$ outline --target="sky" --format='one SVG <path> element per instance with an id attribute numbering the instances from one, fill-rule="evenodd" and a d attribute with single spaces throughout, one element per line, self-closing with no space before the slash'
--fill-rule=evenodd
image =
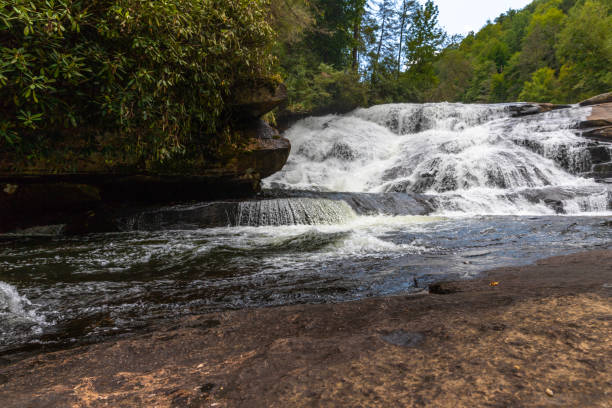
<path id="1" fill-rule="evenodd" d="M 466 34 L 470 31 L 476 32 L 486 24 L 489 19 L 492 21 L 498 16 L 511 8 L 516 9 L 520 9 L 533 1 L 531 0 L 434 0 L 434 2 L 439 8 L 439 21 L 441 26 L 450 34 Z"/>

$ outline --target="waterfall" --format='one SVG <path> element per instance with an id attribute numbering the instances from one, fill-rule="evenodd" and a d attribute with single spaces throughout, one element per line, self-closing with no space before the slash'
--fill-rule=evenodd
<path id="1" fill-rule="evenodd" d="M 245 201 L 214 202 L 187 206 L 173 206 L 135 213 L 129 216 L 119 217 L 116 221 L 120 229 L 124 231 L 190 230 L 205 228 L 233 226 L 265 226 L 298 225 L 339 224 L 349 221 L 357 216 L 355 212 L 347 202 L 339 199 L 333 199 L 306 197 L 294 197 L 292 198 L 279 198 Z"/>
<path id="2" fill-rule="evenodd" d="M 240 202 L 235 225 L 246 226 L 264 226 L 299 225 L 342 224 L 357 216 L 352 208 L 344 201 L 310 198 L 288 198 L 280 199 Z"/>
<path id="3" fill-rule="evenodd" d="M 392 104 L 360 109 L 343 116 L 333 115 L 307 118 L 295 124 L 285 135 L 292 141 L 292 153 L 285 169 L 265 180 L 264 185 L 270 188 L 369 193 L 418 193 L 430 196 L 438 213 L 527 214 L 602 212 L 610 209 L 610 189 L 587 176 L 611 156 L 612 144 L 592 142 L 576 134 L 577 125 L 589 115 L 591 108 L 575 107 L 527 117 L 514 118 L 509 104 L 473 105 L 440 103 L 436 104 Z"/>

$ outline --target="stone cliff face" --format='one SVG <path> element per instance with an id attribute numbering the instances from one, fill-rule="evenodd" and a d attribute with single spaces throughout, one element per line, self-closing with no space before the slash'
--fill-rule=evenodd
<path id="1" fill-rule="evenodd" d="M 101 206 L 131 203 L 152 203 L 249 197 L 260 190 L 260 180 L 280 170 L 289 156 L 291 143 L 260 118 L 287 98 L 285 85 L 279 85 L 274 88 L 266 86 L 254 90 L 237 92 L 231 114 L 238 142 L 227 147 L 216 157 L 211 160 L 207 145 L 195 142 L 186 148 L 185 154 L 159 163 L 144 163 L 136 157 L 113 147 L 121 144 L 116 136 L 94 134 L 88 137 L 64 135 L 58 137 L 47 153 L 33 160 L 5 156 L 0 158 L 0 233 L 36 225 L 71 222 L 74 217 L 98 210 Z"/>

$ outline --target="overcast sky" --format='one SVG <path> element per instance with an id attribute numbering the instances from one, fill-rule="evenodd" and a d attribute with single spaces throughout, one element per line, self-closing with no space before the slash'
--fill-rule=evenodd
<path id="1" fill-rule="evenodd" d="M 476 32 L 485 25 L 488 19 L 493 20 L 501 14 L 511 8 L 516 9 L 521 9 L 533 0 L 434 0 L 434 3 L 438 5 L 440 13 L 439 17 L 440 25 L 444 27 L 449 34 L 466 34 L 470 31 Z M 424 0 L 420 1 L 424 4 Z"/>

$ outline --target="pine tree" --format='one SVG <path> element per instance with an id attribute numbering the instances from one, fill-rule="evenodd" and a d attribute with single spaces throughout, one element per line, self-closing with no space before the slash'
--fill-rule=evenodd
<path id="1" fill-rule="evenodd" d="M 378 9 L 376 15 L 380 25 L 378 32 L 376 51 L 372 65 L 371 81 L 375 83 L 378 79 L 381 69 L 381 57 L 385 57 L 388 56 L 393 46 L 390 44 L 397 26 L 396 17 L 397 17 L 396 6 L 396 0 L 380 0 L 376 5 Z"/>
<path id="2" fill-rule="evenodd" d="M 417 7 L 411 17 L 411 25 L 408 31 L 408 39 L 406 43 L 406 56 L 408 63 L 411 67 L 417 67 L 432 63 L 436 53 L 444 43 L 446 35 L 442 29 L 438 26 L 438 17 L 439 13 L 438 8 L 431 0 L 429 0 L 421 7 Z"/>
<path id="3" fill-rule="evenodd" d="M 409 22 L 418 5 L 415 0 L 402 0 L 401 8 L 400 8 L 398 17 L 399 23 L 398 30 L 399 28 L 399 40 L 397 56 L 397 77 L 401 71 L 402 65 L 402 54 L 406 31 L 408 27 Z"/>

